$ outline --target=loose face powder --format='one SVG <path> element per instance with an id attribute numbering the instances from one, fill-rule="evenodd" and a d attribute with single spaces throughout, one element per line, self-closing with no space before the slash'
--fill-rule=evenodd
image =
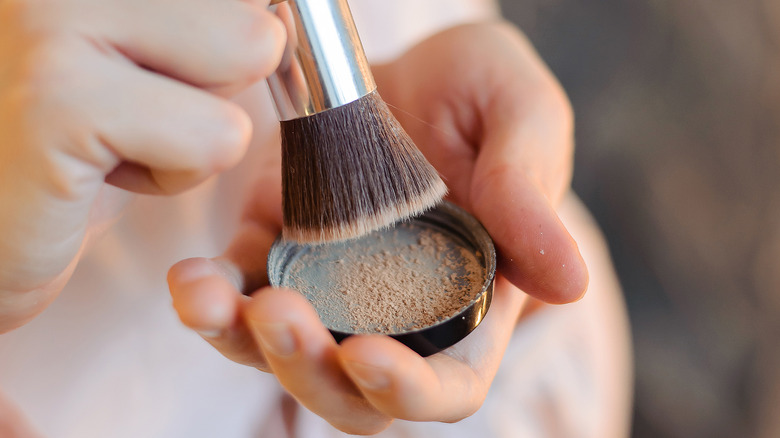
<path id="1" fill-rule="evenodd" d="M 444 203 L 423 216 L 362 237 L 344 242 L 319 245 L 303 245 L 277 240 L 269 255 L 268 269 L 271 285 L 287 287 L 299 291 L 314 305 L 321 319 L 338 340 L 351 334 L 378 333 L 393 336 L 422 355 L 431 354 L 459 341 L 478 325 L 489 307 L 495 270 L 495 251 L 491 240 L 480 224 L 463 210 L 449 203 Z"/>
<path id="2" fill-rule="evenodd" d="M 392 229 L 375 232 L 362 238 L 344 243 L 314 246 L 303 252 L 291 263 L 283 280 L 283 285 L 300 291 L 313 303 L 325 325 L 330 329 L 354 333 L 398 333 L 422 328 L 452 316 L 469 303 L 481 289 L 485 273 L 479 261 L 480 253 L 466 247 L 465 243 L 431 227 L 416 223 L 403 223 Z"/>

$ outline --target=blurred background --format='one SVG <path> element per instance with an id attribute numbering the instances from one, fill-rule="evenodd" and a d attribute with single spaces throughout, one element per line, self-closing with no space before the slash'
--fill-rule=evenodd
<path id="1" fill-rule="evenodd" d="M 566 0 L 503 0 L 504 14 L 524 30 L 569 93 L 575 110 L 577 151 L 574 187 L 605 230 L 626 295 L 632 325 L 636 365 L 636 391 L 633 438 L 780 437 L 780 255 L 780 0 L 604 0 L 593 2 Z"/>

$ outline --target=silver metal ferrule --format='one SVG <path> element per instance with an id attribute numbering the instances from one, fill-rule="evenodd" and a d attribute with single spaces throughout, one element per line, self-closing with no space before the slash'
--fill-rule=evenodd
<path id="1" fill-rule="evenodd" d="M 348 104 L 374 91 L 376 86 L 372 75 L 348 5 L 346 0 L 288 0 L 271 7 L 287 28 L 287 46 L 279 67 L 267 80 L 276 108 L 279 119 L 283 121 L 304 117 Z"/>

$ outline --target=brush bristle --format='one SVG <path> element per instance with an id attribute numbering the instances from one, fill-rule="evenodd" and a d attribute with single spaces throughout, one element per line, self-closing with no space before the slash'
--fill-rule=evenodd
<path id="1" fill-rule="evenodd" d="M 378 93 L 375 91 L 351 103 L 306 117 L 282 122 L 282 148 L 284 239 L 300 242 L 315 243 L 350 239 L 390 225 L 398 221 L 420 214 L 441 201 L 447 189 L 437 172 L 425 158 L 400 125 Z"/>

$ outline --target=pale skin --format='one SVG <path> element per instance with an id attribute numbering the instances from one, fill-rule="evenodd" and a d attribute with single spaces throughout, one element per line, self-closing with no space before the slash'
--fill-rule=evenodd
<path id="1" fill-rule="evenodd" d="M 282 24 L 266 9 L 268 1 L 237 1 L 199 0 L 189 1 L 7 0 L 0 3 L 0 141 L 0 200 L 4 207 L 0 213 L 0 229 L 16 231 L 4 234 L 0 243 L 0 331 L 8 331 L 34 317 L 58 294 L 74 269 L 83 246 L 98 225 L 104 224 L 120 210 L 126 194 L 106 187 L 119 187 L 134 192 L 168 194 L 180 192 L 237 163 L 246 149 L 252 127 L 246 111 L 226 99 L 272 72 L 281 56 L 286 36 Z"/>
<path id="2" fill-rule="evenodd" d="M 374 68 L 381 95 L 398 110 L 396 115 L 450 186 L 451 199 L 471 211 L 489 230 L 501 254 L 493 307 L 477 331 L 456 346 L 424 360 L 388 337 L 355 336 L 337 346 L 308 303 L 295 292 L 265 288 L 264 255 L 281 227 L 280 169 L 274 165 L 261 174 L 257 194 L 246 207 L 243 226 L 227 252 L 220 259 L 188 259 L 171 268 L 168 285 L 182 322 L 200 333 L 229 359 L 275 374 L 282 385 L 304 405 L 344 432 L 372 433 L 387 427 L 394 418 L 422 421 L 457 421 L 479 409 L 528 296 L 550 304 L 576 301 L 587 287 L 587 272 L 576 245 L 556 216 L 554 208 L 568 190 L 572 159 L 572 115 L 564 93 L 522 36 L 508 24 L 489 23 L 453 28 L 422 43 L 394 63 Z M 29 322 L 60 293 L 89 244 L 118 215 L 131 192 L 169 194 L 184 191 L 240 161 L 251 137 L 252 123 L 244 110 L 228 99 L 272 72 L 284 51 L 285 29 L 266 9 L 268 1 L 189 0 L 160 2 L 152 0 L 7 0 L 0 3 L 0 189 L 0 229 L 12 231 L 0 235 L 0 333 Z M 19 436 L 34 436 L 10 403 L 1 403 L 0 430 L 7 420 Z"/>
<path id="3" fill-rule="evenodd" d="M 473 334 L 449 349 L 425 359 L 386 336 L 354 336 L 337 345 L 321 323 L 311 305 L 296 292 L 265 287 L 265 255 L 281 227 L 280 199 L 269 200 L 267 192 L 281 192 L 278 162 L 257 184 L 265 190 L 247 205 L 243 227 L 224 256 L 213 260 L 189 259 L 175 265 L 168 276 L 174 304 L 183 322 L 197 331 L 229 359 L 275 374 L 282 385 L 301 403 L 343 431 L 361 434 L 376 433 L 395 420 L 456 422 L 479 409 L 529 295 L 547 303 L 564 303 L 578 300 L 587 286 L 587 273 L 576 246 L 553 210 L 569 188 L 572 146 L 572 117 L 565 95 L 522 36 L 509 25 L 496 22 L 456 27 L 428 39 L 391 64 L 373 68 L 380 92 L 434 166 L 442 173 L 451 191 L 450 199 L 471 211 L 487 227 L 500 252 L 500 267 L 493 304 L 487 317 Z"/>

